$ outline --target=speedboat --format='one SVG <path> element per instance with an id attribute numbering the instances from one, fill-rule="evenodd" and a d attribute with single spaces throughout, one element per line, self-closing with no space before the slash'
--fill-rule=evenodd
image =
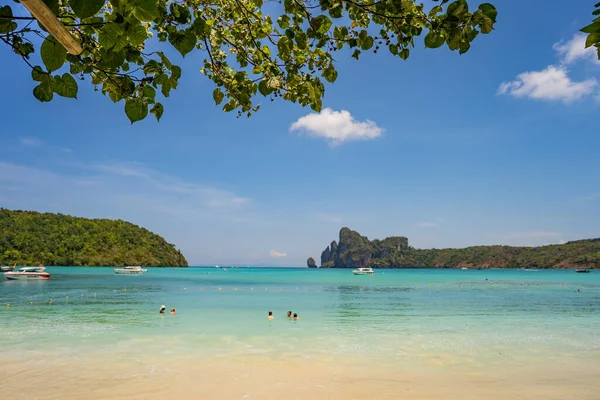
<path id="1" fill-rule="evenodd" d="M 369 267 L 366 267 L 362 268 L 357 268 L 357 269 L 352 271 L 353 274 L 356 275 L 373 275 L 374 273 L 373 269 Z"/>
<path id="2" fill-rule="evenodd" d="M 36 267 L 21 267 L 14 271 L 4 273 L 5 278 L 11 280 L 46 280 L 50 279 L 50 274 L 46 272 L 44 266 L 40 265 Z"/>
<path id="3" fill-rule="evenodd" d="M 12 271 L 15 267 L 16 265 L 14 266 L 0 266 L 0 272 L 8 272 Z"/>
<path id="4" fill-rule="evenodd" d="M 147 269 L 142 269 L 141 266 L 125 266 L 127 267 L 119 268 L 115 268 L 114 270 L 115 274 L 138 275 L 147 272 Z"/>
<path id="5" fill-rule="evenodd" d="M 591 271 L 588 269 L 576 269 L 575 272 L 580 273 L 588 273 Z"/>

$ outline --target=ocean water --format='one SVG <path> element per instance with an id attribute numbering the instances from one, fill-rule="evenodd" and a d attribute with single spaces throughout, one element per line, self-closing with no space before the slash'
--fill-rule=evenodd
<path id="1" fill-rule="evenodd" d="M 21 363 L 31 368 L 43 362 L 64 363 L 93 358 L 108 360 L 114 365 L 120 361 L 147 360 L 150 355 L 159 366 L 161 359 L 186 360 L 212 359 L 245 360 L 342 360 L 347 357 L 403 370 L 422 371 L 439 368 L 458 374 L 473 374 L 483 370 L 507 371 L 535 366 L 560 376 L 563 368 L 574 364 L 600 374 L 600 273 L 578 274 L 572 271 L 483 270 L 377 270 L 374 276 L 353 276 L 350 270 L 291 268 L 229 268 L 227 272 L 217 268 L 153 269 L 141 276 L 115 275 L 110 268 L 48 267 L 53 279 L 43 282 L 0 281 L 1 360 Z M 161 304 L 177 310 L 176 315 L 158 315 Z M 285 316 L 288 309 L 299 314 L 301 320 L 291 321 Z M 267 321 L 267 311 L 274 311 L 274 321 Z"/>

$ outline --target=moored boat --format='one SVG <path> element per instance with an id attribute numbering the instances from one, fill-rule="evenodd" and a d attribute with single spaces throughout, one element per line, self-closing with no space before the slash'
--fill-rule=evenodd
<path id="1" fill-rule="evenodd" d="M 588 269 L 576 269 L 575 272 L 580 273 L 588 273 L 591 271 Z"/>
<path id="2" fill-rule="evenodd" d="M 352 271 L 353 274 L 356 275 L 373 275 L 374 273 L 373 269 L 369 267 L 366 267 L 362 268 L 357 268 L 357 269 Z"/>
<path id="3" fill-rule="evenodd" d="M 125 266 L 127 267 L 119 268 L 115 268 L 114 270 L 115 274 L 134 275 L 138 275 L 147 272 L 147 269 L 142 269 L 142 267 L 140 266 Z"/>
<path id="4" fill-rule="evenodd" d="M 36 267 L 20 267 L 15 271 L 5 272 L 4 275 L 6 279 L 11 280 L 28 280 L 26 281 L 35 280 L 46 280 L 50 279 L 50 273 L 46 272 L 44 266 L 40 265 Z"/>

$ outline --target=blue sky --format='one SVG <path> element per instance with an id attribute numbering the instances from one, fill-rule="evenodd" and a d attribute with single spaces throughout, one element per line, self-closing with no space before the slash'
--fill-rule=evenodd
<path id="1" fill-rule="evenodd" d="M 178 60 L 183 69 L 181 84 L 165 103 L 165 114 L 159 124 L 152 117 L 130 126 L 121 103 L 115 104 L 82 81 L 78 100 L 58 98 L 47 104 L 34 100 L 29 68 L 5 47 L 0 47 L 2 86 L 0 137 L 0 207 L 56 212 L 88 217 L 121 218 L 151 229 L 179 247 L 192 264 L 304 265 L 307 256 L 317 257 L 344 225 L 372 238 L 404 234 L 414 247 L 461 247 L 480 244 L 537 245 L 600 236 L 600 140 L 598 118 L 600 107 L 600 64 L 583 49 L 576 31 L 590 22 L 593 2 L 531 1 L 495 1 L 499 14 L 495 32 L 477 37 L 469 52 L 461 56 L 444 49 L 426 50 L 419 41 L 407 62 L 383 52 L 364 55 L 358 63 L 347 54 L 337 54 L 338 81 L 328 87 L 321 115 L 294 104 L 264 100 L 260 111 L 249 119 L 220 111 L 212 102 L 212 84 L 199 72 L 202 54 Z"/>

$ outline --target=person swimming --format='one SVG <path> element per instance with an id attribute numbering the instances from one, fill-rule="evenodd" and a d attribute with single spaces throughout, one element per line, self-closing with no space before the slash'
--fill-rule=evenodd
<path id="1" fill-rule="evenodd" d="M 172 315 L 174 315 L 176 313 L 176 309 L 175 308 L 171 308 L 170 313 Z"/>
<path id="2" fill-rule="evenodd" d="M 294 313 L 293 316 L 293 320 L 299 320 L 298 314 L 296 313 Z"/>
<path id="3" fill-rule="evenodd" d="M 288 311 L 287 314 L 287 316 L 290 320 L 292 317 L 292 311 Z"/>
<path id="4" fill-rule="evenodd" d="M 166 306 L 165 305 L 161 305 L 159 312 L 159 314 L 164 314 L 166 309 Z"/>
<path id="5" fill-rule="evenodd" d="M 268 318 L 269 320 L 273 320 L 274 316 L 273 318 L 273 313 L 274 312 L 270 311 L 268 313 Z"/>

